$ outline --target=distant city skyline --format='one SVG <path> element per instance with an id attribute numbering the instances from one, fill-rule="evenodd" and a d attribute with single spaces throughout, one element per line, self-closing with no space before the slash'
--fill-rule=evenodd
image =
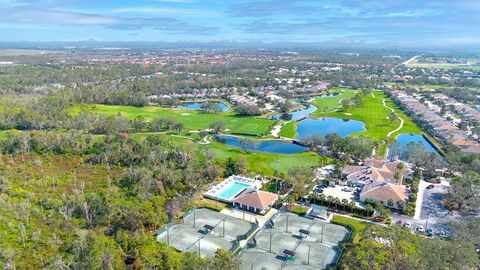
<path id="1" fill-rule="evenodd" d="M 175 0 L 106 1 L 46 0 L 35 1 L 27 0 L 0 0 L 0 42 L 45 41 L 71 42 L 88 40 L 102 42 L 164 42 L 217 43 L 283 44 L 334 44 L 348 46 L 420 47 L 424 46 L 443 47 L 475 46 L 480 44 L 480 1 L 468 0 L 459 0 L 453 1 L 435 0 L 412 1 L 408 0 L 396 1 L 363 0 L 311 1 L 272 0 L 262 1 Z"/>

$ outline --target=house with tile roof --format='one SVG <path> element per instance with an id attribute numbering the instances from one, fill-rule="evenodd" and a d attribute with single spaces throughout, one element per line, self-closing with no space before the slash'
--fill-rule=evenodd
<path id="1" fill-rule="evenodd" d="M 397 202 L 402 201 L 407 203 L 408 197 L 408 190 L 401 184 L 403 179 L 407 179 L 413 177 L 413 170 L 410 164 L 397 160 L 380 160 L 370 159 L 365 161 L 363 166 L 349 165 L 345 166 L 341 171 L 342 177 L 346 184 L 362 188 L 361 189 L 360 194 L 360 201 L 364 202 L 367 200 L 376 201 L 388 207 L 394 208 L 398 207 Z"/>
<path id="2" fill-rule="evenodd" d="M 379 183 L 387 181 L 393 183 L 401 182 L 404 179 L 410 179 L 413 174 L 413 170 L 410 164 L 397 160 L 381 160 L 369 159 L 364 162 L 364 165 L 360 166 L 352 165 L 346 165 L 341 172 L 341 176 L 347 185 L 350 185 L 362 187 L 369 183 L 374 182 Z M 396 179 L 396 175 L 400 177 L 400 179 Z"/>
<path id="3" fill-rule="evenodd" d="M 242 209 L 256 213 L 265 214 L 273 205 L 278 198 L 276 194 L 256 189 L 252 188 L 250 189 L 246 189 L 232 200 L 233 206 Z"/>
<path id="4" fill-rule="evenodd" d="M 401 201 L 405 203 L 408 201 L 408 191 L 404 186 L 390 183 L 388 181 L 381 183 L 372 183 L 365 186 L 362 190 L 360 194 L 360 201 L 365 202 L 366 200 L 375 201 L 382 204 L 387 207 L 394 208 L 398 208 L 398 202 Z"/>

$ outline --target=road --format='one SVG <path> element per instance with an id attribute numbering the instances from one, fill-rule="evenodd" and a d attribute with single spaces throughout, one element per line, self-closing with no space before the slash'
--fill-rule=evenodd
<path id="1" fill-rule="evenodd" d="M 399 67 L 399 66 L 406 65 L 413 61 L 422 56 L 423 55 L 415 55 L 415 56 L 397 65 L 393 67 L 390 71 L 394 76 L 395 74 L 395 69 Z"/>

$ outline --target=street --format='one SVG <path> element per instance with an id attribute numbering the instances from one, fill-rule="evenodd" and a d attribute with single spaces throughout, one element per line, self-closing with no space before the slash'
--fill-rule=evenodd
<path id="1" fill-rule="evenodd" d="M 433 189 L 427 189 L 427 186 L 431 184 L 421 180 L 419 187 L 416 212 L 414 217 L 410 217 L 405 215 L 393 214 L 392 219 L 395 224 L 398 220 L 402 220 L 405 222 L 411 222 L 413 230 L 422 225 L 425 229 L 432 228 L 436 234 L 442 230 L 448 234 L 450 231 L 448 224 L 456 219 L 458 216 L 444 208 L 443 201 L 446 195 L 449 183 L 445 181 L 439 184 L 435 184 Z"/>

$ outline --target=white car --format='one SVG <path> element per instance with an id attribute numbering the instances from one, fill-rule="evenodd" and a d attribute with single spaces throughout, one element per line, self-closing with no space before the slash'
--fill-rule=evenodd
<path id="1" fill-rule="evenodd" d="M 410 229 L 411 227 L 411 223 L 407 221 L 406 223 L 405 221 L 404 227 Z"/>
<path id="2" fill-rule="evenodd" d="M 419 226 L 416 228 L 417 232 L 423 233 L 424 231 L 424 227 L 423 226 Z"/>

